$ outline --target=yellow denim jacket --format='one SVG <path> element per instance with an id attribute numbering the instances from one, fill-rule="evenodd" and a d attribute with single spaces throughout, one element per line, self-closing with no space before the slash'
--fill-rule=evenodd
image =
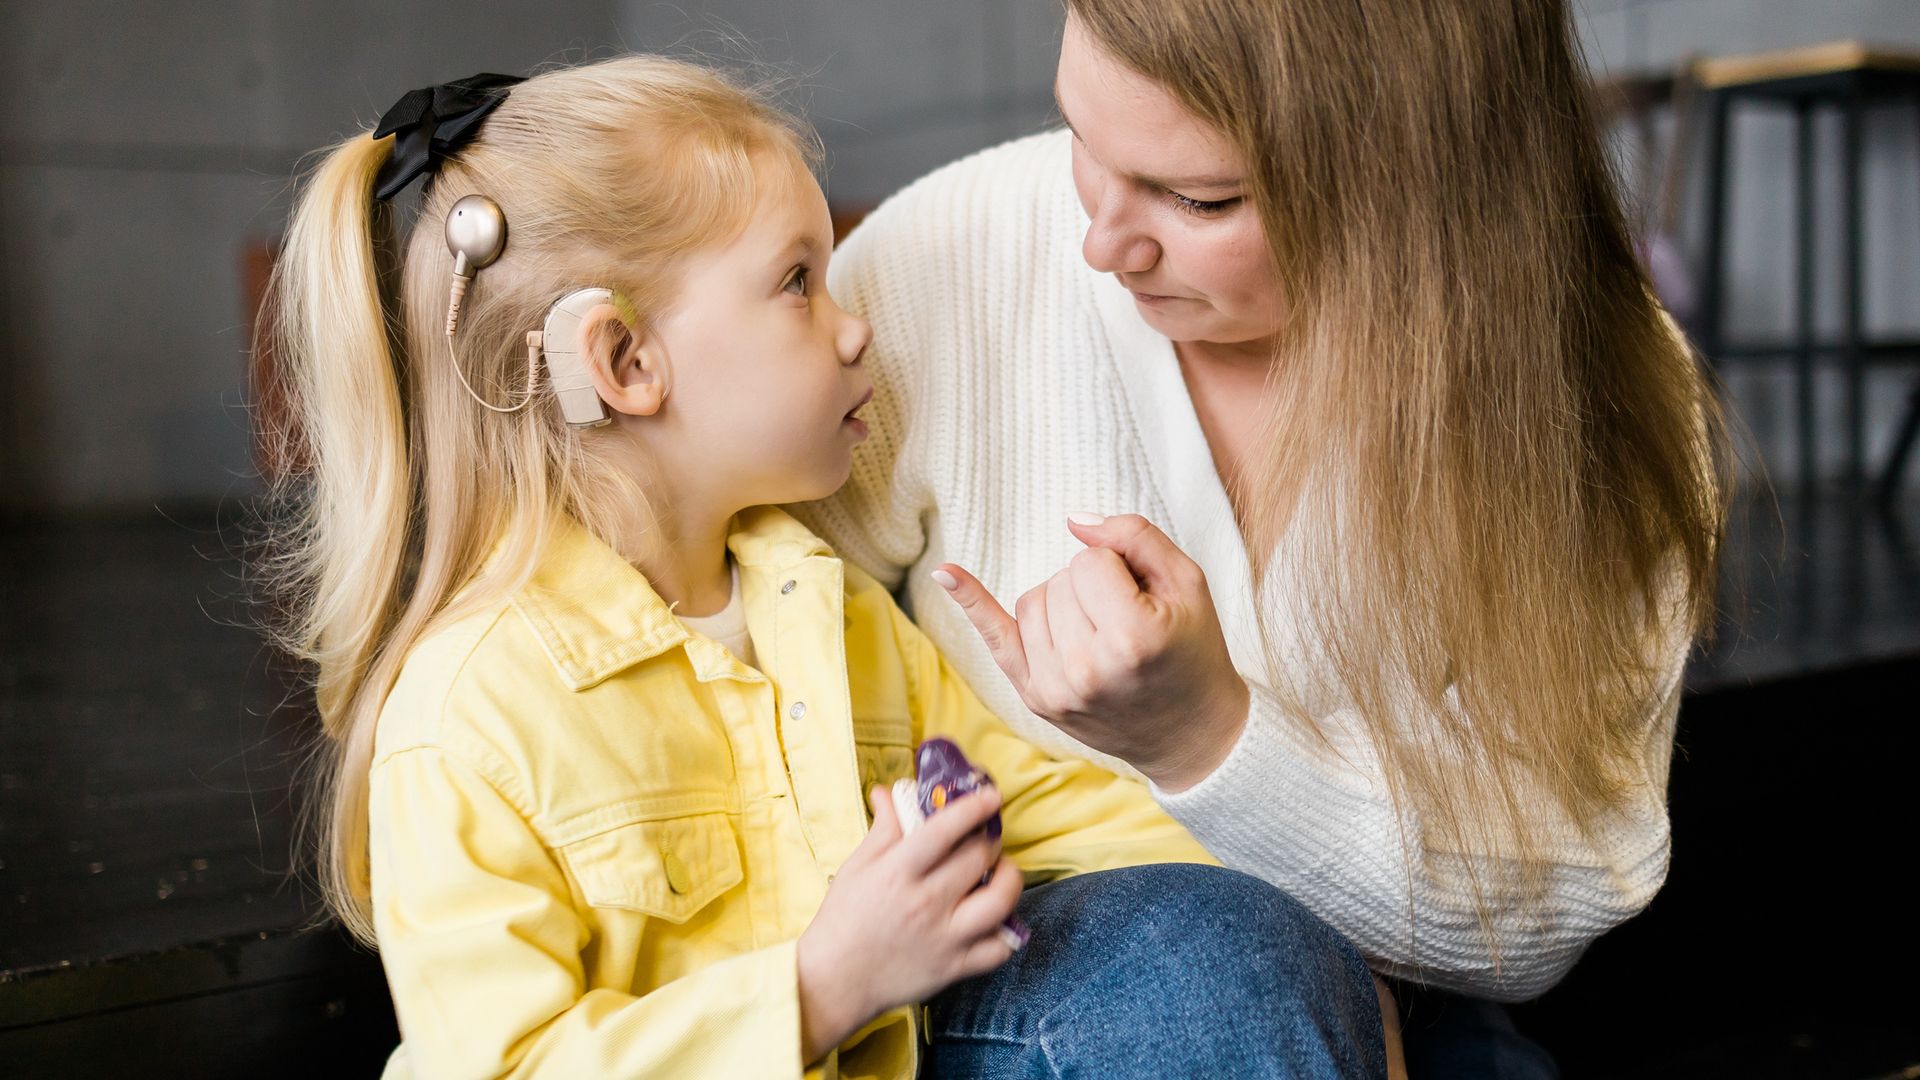
<path id="1" fill-rule="evenodd" d="M 912 774 L 913 746 L 934 733 L 952 738 L 993 775 L 1004 796 L 1005 847 L 1029 881 L 1149 862 L 1215 861 L 1153 802 L 1144 785 L 1079 760 L 1057 761 L 1014 735 L 989 712 L 874 580 L 836 559 L 822 541 L 777 508 L 742 513 L 730 538 L 759 671 L 682 625 L 634 567 L 576 524 L 564 528 L 528 586 L 494 610 L 463 619 L 422 640 L 411 653 L 377 723 L 369 817 L 374 922 L 404 1041 L 389 1061 L 387 1077 L 798 1077 L 802 1072 L 795 942 L 820 905 L 833 874 L 869 830 L 865 788 Z M 918 1068 L 922 1016 L 909 1007 L 884 1014 L 852 1037 L 808 1075 L 911 1079 Z"/>

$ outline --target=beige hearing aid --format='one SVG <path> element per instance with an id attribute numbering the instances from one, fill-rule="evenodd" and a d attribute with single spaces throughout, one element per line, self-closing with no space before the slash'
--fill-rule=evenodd
<path id="1" fill-rule="evenodd" d="M 530 360 L 537 353 L 544 353 L 548 374 L 566 422 L 575 429 L 597 427 L 609 423 L 611 419 L 589 376 L 580 338 L 581 325 L 587 314 L 599 305 L 608 304 L 615 307 L 632 332 L 637 333 L 637 319 L 631 305 L 623 296 L 606 288 L 595 287 L 577 290 L 563 297 L 550 308 L 542 332 L 529 332 L 527 338 Z"/>

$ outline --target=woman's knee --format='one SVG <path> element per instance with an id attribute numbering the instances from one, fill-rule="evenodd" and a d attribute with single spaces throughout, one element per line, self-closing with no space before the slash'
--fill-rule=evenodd
<path id="1" fill-rule="evenodd" d="M 1185 959 L 1205 964 L 1218 976 L 1247 978 L 1256 992 L 1271 993 L 1277 986 L 1308 985 L 1372 997 L 1371 981 L 1362 958 L 1346 938 L 1283 890 L 1250 875 L 1216 866 L 1165 867 L 1166 873 L 1155 876 L 1167 891 L 1166 901 L 1158 907 L 1157 935 L 1171 954 L 1186 953 Z"/>
<path id="2" fill-rule="evenodd" d="M 1100 934 L 1099 961 L 1082 954 L 1082 970 L 1071 993 L 1058 999 L 1039 1024 L 1039 1038 L 1055 1052 L 1071 1045 L 1070 1057 L 1099 1052 L 1074 1033 L 1089 1031 L 1127 1032 L 1122 1042 L 1136 1052 L 1166 1041 L 1159 1051 L 1247 1066 L 1246 1075 L 1321 1075 L 1370 1075 L 1381 1048 L 1377 999 L 1365 964 L 1349 942 L 1287 894 L 1256 878 L 1216 866 L 1162 865 L 1091 875 L 1074 889 L 1060 890 L 1048 901 L 1074 917 L 1075 934 Z M 1047 933 L 1041 912 L 1033 916 L 1036 936 Z"/>
<path id="3" fill-rule="evenodd" d="M 1021 1075 L 1039 1058 L 1060 1075 L 1145 1076 L 1196 1074 L 1263 1077 L 1384 1076 L 1384 1047 L 1372 982 L 1352 945 L 1280 890 L 1244 874 L 1209 866 L 1159 864 L 1069 878 L 1031 890 L 1021 901 L 1021 914 L 1033 926 L 1034 938 L 1004 968 L 950 988 L 934 1002 L 934 1076 L 975 1072 L 983 1053 Z"/>
<path id="4" fill-rule="evenodd" d="M 1078 970 L 1076 982 L 1097 969 L 1107 969 L 1108 978 L 1205 987 L 1210 998 L 1268 1012 L 1301 1004 L 1317 1012 L 1377 1012 L 1371 977 L 1358 951 L 1343 936 L 1282 890 L 1251 876 L 1215 865 L 1163 864 L 1109 871 L 1064 880 L 1031 892 L 1020 910 L 1047 949 L 1062 948 L 1059 961 Z"/>
<path id="5" fill-rule="evenodd" d="M 1171 946 L 1181 946 L 1194 956 L 1253 956 L 1267 954 L 1318 958 L 1323 964 L 1349 966 L 1357 977 L 1364 974 L 1364 962 L 1346 939 L 1287 893 L 1253 876 L 1222 867 L 1193 864 L 1160 864 L 1104 872 L 1058 883 L 1050 889 L 1072 886 L 1074 892 L 1055 894 L 1052 903 L 1088 921 L 1080 924 L 1132 936 L 1150 935 Z M 1047 911 L 1033 911 L 1035 917 L 1046 917 Z"/>

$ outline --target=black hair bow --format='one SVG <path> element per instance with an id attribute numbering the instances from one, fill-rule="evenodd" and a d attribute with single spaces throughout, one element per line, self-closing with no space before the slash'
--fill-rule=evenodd
<path id="1" fill-rule="evenodd" d="M 524 80 L 520 77 L 483 73 L 450 82 L 408 92 L 381 117 L 373 138 L 397 135 L 393 153 L 377 175 L 376 197 L 385 201 L 400 192 L 416 177 L 437 172 L 441 160 L 471 139 L 485 116 L 506 99 L 510 87 Z"/>

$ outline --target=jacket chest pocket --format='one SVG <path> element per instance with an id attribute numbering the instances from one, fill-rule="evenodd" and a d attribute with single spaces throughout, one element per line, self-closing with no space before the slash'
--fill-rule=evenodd
<path id="1" fill-rule="evenodd" d="M 736 832 L 725 813 L 707 813 L 625 824 L 564 845 L 560 850 L 588 903 L 594 907 L 635 911 L 676 924 L 683 922 L 744 879 Z"/>
<path id="2" fill-rule="evenodd" d="M 853 721 L 856 758 L 860 772 L 862 804 L 865 805 L 865 793 L 874 786 L 889 786 L 897 779 L 914 777 L 915 771 L 911 727 L 906 719 L 876 719 L 856 716 Z"/>

